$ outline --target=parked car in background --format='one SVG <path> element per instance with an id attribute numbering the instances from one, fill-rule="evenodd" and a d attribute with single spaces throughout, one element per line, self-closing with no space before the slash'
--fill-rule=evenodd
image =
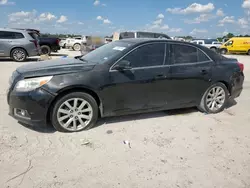
<path id="1" fill-rule="evenodd" d="M 64 38 L 60 38 L 60 43 L 59 44 L 61 48 L 66 48 L 66 40 L 68 39 Z"/>
<path id="2" fill-rule="evenodd" d="M 191 43 L 193 43 L 201 45 L 206 47 L 212 50 L 217 52 L 221 45 L 223 44 L 220 42 L 216 39 L 194 39 L 196 40 L 192 40 Z"/>
<path id="3" fill-rule="evenodd" d="M 246 54 L 250 55 L 250 37 L 234 37 L 230 39 L 220 47 L 220 52 L 223 54 L 229 53 L 236 54 Z"/>
<path id="4" fill-rule="evenodd" d="M 9 106 L 9 114 L 19 121 L 28 124 L 38 125 L 50 122 L 58 131 L 71 132 L 85 130 L 94 127 L 99 117 L 116 116 L 129 114 L 197 106 L 202 112 L 211 113 L 219 113 L 225 108 L 229 100 L 240 96 L 243 88 L 244 76 L 243 72 L 244 66 L 235 59 L 227 58 L 200 45 L 178 41 L 153 39 L 125 39 L 107 44 L 83 56 L 72 58 L 61 59 L 21 66 L 14 71 L 10 81 L 9 91 L 7 95 L 7 99 Z"/>
<path id="5" fill-rule="evenodd" d="M 81 43 L 86 43 L 88 36 L 80 36 L 82 37 L 67 38 L 66 41 L 66 48 L 69 48 L 67 49 L 71 48 L 75 51 L 80 51 L 81 49 Z"/>
<path id="6" fill-rule="evenodd" d="M 109 43 L 113 41 L 113 39 L 111 38 L 104 38 L 104 43 Z"/>
<path id="7" fill-rule="evenodd" d="M 47 37 L 41 37 L 40 31 L 35 29 L 17 29 L 20 30 L 25 30 L 31 32 L 36 33 L 39 39 L 39 43 L 41 50 L 41 54 L 45 55 L 46 54 L 50 55 L 52 51 L 53 52 L 58 52 L 56 51 L 60 50 L 60 44 L 59 46 L 60 41 L 59 38 Z"/>
<path id="8" fill-rule="evenodd" d="M 120 32 L 115 32 L 113 35 L 113 41 L 124 39 L 133 38 L 158 38 L 171 39 L 168 35 L 161 33 L 145 32 L 138 31 L 136 32 L 124 32 L 118 33 Z"/>
<path id="9" fill-rule="evenodd" d="M 0 57 L 11 57 L 14 61 L 21 62 L 25 61 L 28 57 L 37 56 L 39 53 L 40 49 L 38 37 L 36 33 L 31 31 L 12 29 L 6 29 L 8 28 L 1 29 L 0 27 Z"/>

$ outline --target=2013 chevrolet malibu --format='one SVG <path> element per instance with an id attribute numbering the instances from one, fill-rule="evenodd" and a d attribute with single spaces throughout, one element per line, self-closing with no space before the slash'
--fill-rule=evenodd
<path id="1" fill-rule="evenodd" d="M 27 124 L 36 125 L 50 123 L 59 131 L 70 132 L 85 130 L 95 126 L 98 117 L 103 117 L 145 112 L 156 111 L 178 108 L 183 108 L 196 106 L 202 111 L 208 113 L 217 113 L 222 111 L 230 98 L 236 98 L 242 93 L 244 77 L 243 71 L 244 66 L 235 59 L 227 58 L 199 45 L 177 41 L 158 39 L 126 39 L 107 44 L 84 56 L 53 60 L 45 62 L 33 63 L 19 67 L 10 78 L 10 85 L 8 93 L 9 114 L 19 121 Z"/>

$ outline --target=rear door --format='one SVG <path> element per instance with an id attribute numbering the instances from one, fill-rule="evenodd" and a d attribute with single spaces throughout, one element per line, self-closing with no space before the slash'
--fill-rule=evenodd
<path id="1" fill-rule="evenodd" d="M 12 32 L 4 31 L 0 31 L 0 56 L 8 56 L 6 57 L 10 56 L 10 52 L 12 45 L 14 37 L 14 33 Z"/>
<path id="2" fill-rule="evenodd" d="M 170 79 L 172 80 L 171 85 L 171 93 L 170 95 L 172 103 L 175 107 L 187 107 L 195 105 L 199 103 L 202 95 L 210 85 L 211 80 L 212 70 L 213 61 L 202 51 L 198 48 L 191 45 L 185 44 L 175 44 L 171 43 L 171 58 Z"/>

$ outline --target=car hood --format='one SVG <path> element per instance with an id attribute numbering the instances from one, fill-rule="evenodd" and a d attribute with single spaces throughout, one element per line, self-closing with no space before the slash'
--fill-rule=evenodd
<path id="1" fill-rule="evenodd" d="M 17 72 L 24 75 L 26 77 L 42 76 L 47 75 L 56 75 L 61 74 L 72 73 L 82 71 L 92 70 L 94 68 L 95 64 L 87 63 L 75 58 L 59 58 L 61 59 L 50 60 L 37 62 L 33 62 L 22 66 L 18 68 L 17 67 Z"/>

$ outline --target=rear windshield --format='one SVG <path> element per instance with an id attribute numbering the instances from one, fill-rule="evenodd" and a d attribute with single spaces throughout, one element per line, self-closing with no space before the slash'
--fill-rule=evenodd
<path id="1" fill-rule="evenodd" d="M 124 33 L 120 33 L 120 38 L 119 36 L 120 41 L 122 39 L 132 38 L 135 38 L 135 33 L 133 32 L 122 32 Z"/>
<path id="2" fill-rule="evenodd" d="M 33 39 L 38 40 L 39 39 L 39 35 L 37 33 L 33 32 L 29 32 L 29 34 Z"/>

